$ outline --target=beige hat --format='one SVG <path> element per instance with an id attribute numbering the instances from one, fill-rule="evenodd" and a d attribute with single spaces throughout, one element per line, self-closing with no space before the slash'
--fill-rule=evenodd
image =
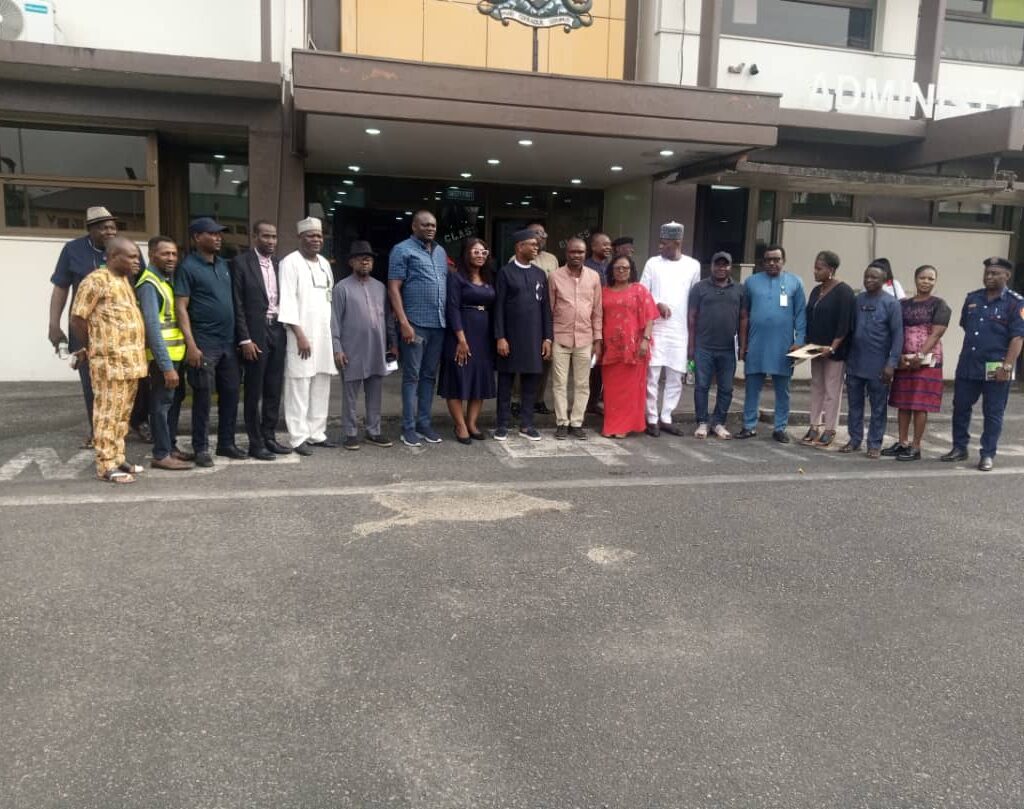
<path id="1" fill-rule="evenodd" d="M 312 231 L 318 232 L 322 234 L 323 230 L 321 220 L 315 217 L 307 217 L 297 223 L 297 235 Z"/>
<path id="2" fill-rule="evenodd" d="M 86 212 L 86 227 L 102 222 L 116 219 L 107 208 L 100 206 L 94 206 L 88 208 Z"/>

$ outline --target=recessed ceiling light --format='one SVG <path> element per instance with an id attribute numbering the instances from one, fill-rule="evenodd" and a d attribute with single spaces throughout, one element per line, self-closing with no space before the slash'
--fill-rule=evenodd
<path id="1" fill-rule="evenodd" d="M 674 155 L 674 151 L 670 149 L 664 149 L 659 152 L 660 156 L 669 157 Z"/>
<path id="2" fill-rule="evenodd" d="M 459 175 L 464 179 L 468 179 L 472 177 L 472 174 L 469 172 L 464 172 Z"/>
<path id="3" fill-rule="evenodd" d="M 337 196 L 346 196 L 348 192 L 344 191 L 339 191 L 337 194 Z"/>
<path id="4" fill-rule="evenodd" d="M 221 170 L 225 173 L 234 173 L 234 169 L 225 167 L 225 168 Z"/>
<path id="5" fill-rule="evenodd" d="M 449 190 L 459 190 L 459 186 L 455 185 L 448 186 Z"/>
<path id="6" fill-rule="evenodd" d="M 483 220 L 486 218 L 482 215 L 478 215 L 477 218 L 479 220 Z"/>
<path id="7" fill-rule="evenodd" d="M 381 130 L 377 128 L 366 128 L 365 131 L 367 135 L 376 136 L 381 134 Z"/>
<path id="8" fill-rule="evenodd" d="M 571 184 L 573 184 L 578 185 L 582 183 L 582 180 L 579 178 L 574 178 L 570 180 Z"/>
<path id="9" fill-rule="evenodd" d="M 242 181 L 240 180 L 235 179 L 231 181 L 234 184 L 241 184 Z"/>
<path id="10" fill-rule="evenodd" d="M 350 165 L 347 167 L 349 171 L 355 172 L 359 172 L 361 169 L 361 167 L 357 165 Z"/>
<path id="11" fill-rule="evenodd" d="M 505 205 L 509 207 L 510 207 L 514 204 L 511 202 L 506 202 Z"/>
<path id="12" fill-rule="evenodd" d="M 623 167 L 619 165 L 614 165 L 609 168 L 613 172 L 621 172 L 623 169 Z"/>
<path id="13" fill-rule="evenodd" d="M 521 146 L 528 147 L 533 145 L 533 141 L 529 139 L 520 139 L 517 143 Z"/>
<path id="14" fill-rule="evenodd" d="M 396 221 L 403 221 L 403 217 L 401 216 L 397 216 L 395 217 Z"/>
<path id="15" fill-rule="evenodd" d="M 557 191 L 553 191 L 550 193 L 554 196 L 557 196 L 559 192 Z"/>
<path id="16" fill-rule="evenodd" d="M 406 216 L 410 216 L 412 215 L 412 211 L 405 211 L 404 214 Z"/>
<path id="17" fill-rule="evenodd" d="M 521 203 L 522 206 L 528 206 L 529 204 L 529 202 L 524 200 Z"/>
<path id="18" fill-rule="evenodd" d="M 346 179 L 347 180 L 343 180 L 343 184 L 349 186 L 350 186 L 354 185 L 354 181 Z"/>
<path id="19" fill-rule="evenodd" d="M 222 160 L 226 159 L 226 155 L 218 153 L 213 155 L 213 158 L 218 160 Z"/>
<path id="20" fill-rule="evenodd" d="M 499 165 L 501 161 L 499 159 L 495 158 L 491 158 L 487 160 L 487 163 L 491 165 Z"/>

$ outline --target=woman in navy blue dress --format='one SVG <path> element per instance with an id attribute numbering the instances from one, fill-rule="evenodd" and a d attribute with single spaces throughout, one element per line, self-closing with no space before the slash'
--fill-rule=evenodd
<path id="1" fill-rule="evenodd" d="M 469 238 L 466 243 L 455 272 L 449 273 L 447 281 L 446 330 L 439 376 L 438 393 L 445 398 L 455 426 L 455 436 L 460 443 L 467 444 L 485 438 L 476 425 L 484 401 L 496 397 L 492 315 L 495 298 L 489 250 L 485 242 L 478 238 Z"/>

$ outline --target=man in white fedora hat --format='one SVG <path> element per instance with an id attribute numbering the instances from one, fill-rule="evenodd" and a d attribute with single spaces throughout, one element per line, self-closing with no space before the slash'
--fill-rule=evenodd
<path id="1" fill-rule="evenodd" d="M 288 330 L 284 377 L 285 418 L 291 446 L 299 455 L 312 455 L 312 447 L 337 448 L 337 443 L 328 440 L 326 433 L 331 377 L 336 375 L 331 331 L 333 275 L 329 262 L 320 254 L 323 244 L 322 221 L 312 216 L 297 222 L 299 249 L 280 260 L 279 320 Z"/>
<path id="2" fill-rule="evenodd" d="M 71 292 L 72 305 L 80 284 L 85 277 L 106 263 L 106 246 L 119 233 L 116 219 L 107 208 L 100 206 L 88 207 L 85 215 L 86 235 L 70 240 L 64 245 L 50 280 L 53 286 L 50 301 L 48 338 L 57 353 L 61 352 L 61 347 L 73 354 L 82 348 L 74 331 L 70 341 L 61 326 L 64 310 Z M 80 378 L 89 426 L 85 446 L 92 447 L 93 393 L 87 359 L 80 359 L 76 366 Z"/>

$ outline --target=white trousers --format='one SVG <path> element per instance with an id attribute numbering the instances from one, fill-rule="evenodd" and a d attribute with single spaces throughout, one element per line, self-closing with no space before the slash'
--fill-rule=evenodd
<path id="1" fill-rule="evenodd" d="M 678 404 L 683 390 L 683 374 L 667 366 L 650 366 L 648 370 L 647 383 L 646 416 L 647 423 L 654 423 L 659 421 L 663 423 L 671 423 L 673 412 Z M 659 383 L 663 370 L 665 380 L 660 420 L 658 414 L 658 401 Z"/>
<path id="2" fill-rule="evenodd" d="M 296 447 L 307 441 L 317 443 L 326 440 L 326 429 L 330 394 L 331 374 L 317 374 L 311 377 L 294 378 L 289 376 L 284 379 L 284 399 L 285 419 L 289 435 L 289 441 L 292 448 Z"/>

